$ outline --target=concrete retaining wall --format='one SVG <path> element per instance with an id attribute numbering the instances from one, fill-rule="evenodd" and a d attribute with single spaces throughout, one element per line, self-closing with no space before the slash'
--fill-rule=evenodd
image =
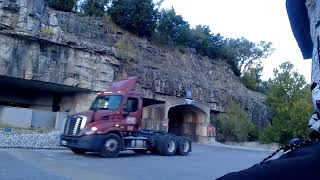
<path id="1" fill-rule="evenodd" d="M 63 112 L 57 112 L 55 125 L 55 129 L 59 130 L 63 130 L 64 129 L 65 121 L 67 117 L 68 114 Z"/>
<path id="2" fill-rule="evenodd" d="M 0 106 L 0 125 L 9 127 L 26 128 L 34 127 L 39 128 L 45 128 L 62 130 L 64 126 L 65 120 L 67 116 L 67 113 L 61 112 L 56 112 L 58 113 L 47 111 L 41 110 L 37 110 L 25 108 L 8 107 L 4 106 Z"/>
<path id="3" fill-rule="evenodd" d="M 48 111 L 38 110 L 32 110 L 32 116 L 31 127 L 35 127 L 37 128 L 41 127 L 48 128 L 55 128 L 56 118 L 56 114 L 58 113 Z"/>
<path id="4" fill-rule="evenodd" d="M 12 127 L 27 128 L 31 127 L 32 117 L 32 110 L 30 109 L 21 108 L 9 107 L 0 107 L 1 111 L 0 118 L 0 124 L 6 126 Z"/>

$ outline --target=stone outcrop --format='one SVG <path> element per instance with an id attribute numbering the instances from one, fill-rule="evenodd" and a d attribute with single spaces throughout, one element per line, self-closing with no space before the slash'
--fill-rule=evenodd
<path id="1" fill-rule="evenodd" d="M 265 97 L 261 94 L 248 90 L 243 86 L 227 64 L 220 60 L 211 60 L 206 57 L 202 57 L 192 52 L 182 53 L 155 46 L 146 40 L 137 37 L 119 28 L 106 18 L 99 18 L 83 17 L 73 13 L 60 12 L 46 7 L 44 0 L 2 0 L 0 6 L 0 75 L 47 82 L 76 87 L 94 91 L 99 91 L 107 88 L 113 80 L 126 76 L 140 76 L 139 90 L 147 97 L 161 100 L 172 96 L 179 97 L 185 97 L 185 87 L 192 85 L 194 99 L 210 104 L 212 111 L 221 112 L 231 98 L 239 103 L 251 115 L 254 122 L 260 126 L 267 124 L 269 119 L 268 109 L 265 105 Z"/>

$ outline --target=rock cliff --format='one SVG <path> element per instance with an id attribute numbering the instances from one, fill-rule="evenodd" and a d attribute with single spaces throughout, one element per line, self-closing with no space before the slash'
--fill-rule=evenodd
<path id="1" fill-rule="evenodd" d="M 148 97 L 157 99 L 162 96 L 185 97 L 185 87 L 192 85 L 193 95 L 196 100 L 210 104 L 212 110 L 222 112 L 228 101 L 232 99 L 241 104 L 242 108 L 249 112 L 254 122 L 260 126 L 268 123 L 269 114 L 265 102 L 265 97 L 261 94 L 248 90 L 240 83 L 239 78 L 235 76 L 229 66 L 219 59 L 211 60 L 206 57 L 202 57 L 192 52 L 182 53 L 155 46 L 146 40 L 137 37 L 119 28 L 106 18 L 97 18 L 85 17 L 72 13 L 60 12 L 46 7 L 44 0 L 1 0 L 0 7 L 0 75 L 47 82 L 77 87 L 94 91 L 99 91 L 107 88 L 113 80 L 125 76 L 140 76 L 139 89 Z"/>

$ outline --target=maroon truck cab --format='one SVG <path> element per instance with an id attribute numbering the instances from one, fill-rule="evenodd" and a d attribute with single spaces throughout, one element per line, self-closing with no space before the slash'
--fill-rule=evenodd
<path id="1" fill-rule="evenodd" d="M 163 153 L 163 155 L 170 155 L 176 153 L 185 154 L 191 152 L 191 141 L 181 137 L 179 138 L 161 131 L 141 130 L 143 106 L 142 94 L 134 91 L 137 80 L 137 77 L 132 77 L 113 83 L 110 90 L 98 93 L 89 110 L 85 112 L 78 113 L 67 118 L 63 134 L 61 136 L 60 144 L 63 146 L 68 147 L 74 152 L 78 154 L 82 154 L 88 151 L 99 152 L 104 157 L 115 157 L 123 150 L 133 150 L 139 153 L 150 151 L 158 152 L 161 148 L 156 146 L 162 141 L 168 141 L 170 147 L 168 150 L 172 152 Z M 178 148 L 181 143 L 184 149 Z"/>

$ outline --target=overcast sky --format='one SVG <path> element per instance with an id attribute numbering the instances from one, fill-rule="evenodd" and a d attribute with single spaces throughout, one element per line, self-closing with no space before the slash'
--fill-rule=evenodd
<path id="1" fill-rule="evenodd" d="M 263 79 L 267 79 L 272 77 L 273 69 L 279 66 L 282 62 L 289 61 L 295 65 L 295 68 L 299 73 L 304 75 L 308 83 L 310 83 L 311 64 L 311 60 L 303 60 L 302 56 L 292 33 L 286 11 L 285 6 L 285 0 L 165 0 L 162 5 L 165 8 L 169 8 L 174 7 L 177 13 L 183 16 L 185 20 L 189 22 L 193 27 L 198 24 L 205 25 L 209 25 L 213 33 L 221 33 L 223 36 L 235 38 L 243 36 L 251 41 L 258 42 L 261 40 L 272 42 L 275 49 L 274 54 L 264 61 L 264 66 Z"/>

